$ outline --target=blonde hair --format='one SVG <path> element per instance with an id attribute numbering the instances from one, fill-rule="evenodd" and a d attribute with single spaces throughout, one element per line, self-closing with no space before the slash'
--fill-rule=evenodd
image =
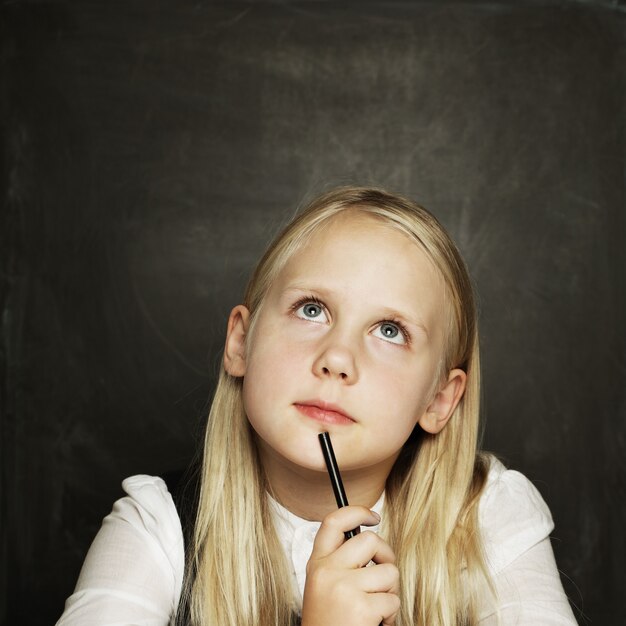
<path id="1" fill-rule="evenodd" d="M 244 302 L 251 313 L 251 330 L 272 282 L 294 253 L 336 216 L 350 211 L 371 217 L 406 234 L 426 253 L 443 278 L 448 313 L 446 342 L 437 385 L 451 368 L 461 367 L 467 374 L 466 391 L 448 424 L 439 434 L 431 435 L 417 428 L 406 443 L 387 480 L 384 517 L 381 533 L 396 552 L 401 584 L 401 608 L 396 625 L 446 626 L 475 624 L 478 593 L 489 581 L 483 559 L 478 528 L 477 503 L 486 479 L 488 461 L 478 451 L 480 374 L 476 309 L 469 275 L 458 250 L 441 225 L 428 211 L 406 199 L 375 188 L 343 187 L 319 196 L 280 233 L 258 264 L 247 287 Z M 198 626 L 271 626 L 295 623 L 294 589 L 287 563 L 273 525 L 266 494 L 268 486 L 242 400 L 242 379 L 230 377 L 222 368 L 206 428 L 197 515 L 191 542 L 179 617 L 187 609 L 191 623 Z"/>

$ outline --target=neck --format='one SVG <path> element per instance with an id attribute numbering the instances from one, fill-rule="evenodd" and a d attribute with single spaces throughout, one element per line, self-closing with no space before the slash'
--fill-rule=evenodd
<path id="1" fill-rule="evenodd" d="M 283 506 L 296 516 L 311 521 L 321 521 L 337 507 L 329 477 L 327 472 L 303 468 L 283 458 L 261 444 L 260 453 L 262 464 L 269 484 L 271 495 Z M 396 459 L 392 458 L 373 466 L 358 470 L 342 471 L 342 480 L 349 503 L 370 508 L 377 502 L 385 488 L 386 479 Z"/>

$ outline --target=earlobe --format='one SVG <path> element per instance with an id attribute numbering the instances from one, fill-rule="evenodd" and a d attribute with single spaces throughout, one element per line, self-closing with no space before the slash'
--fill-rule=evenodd
<path id="1" fill-rule="evenodd" d="M 245 340 L 249 325 L 250 314 L 248 309 L 242 305 L 238 305 L 232 309 L 228 322 L 224 354 L 224 366 L 226 371 L 233 377 L 240 377 L 244 376 L 246 368 L 246 361 Z"/>
<path id="2" fill-rule="evenodd" d="M 449 374 L 447 381 L 437 393 L 435 397 L 418 423 L 427 432 L 433 434 L 437 434 L 445 427 L 461 399 L 465 390 L 467 378 L 467 374 L 462 369 L 452 369 Z"/>

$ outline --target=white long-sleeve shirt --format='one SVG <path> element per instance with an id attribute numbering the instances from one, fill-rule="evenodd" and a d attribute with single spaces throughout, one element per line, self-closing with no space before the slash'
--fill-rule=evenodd
<path id="1" fill-rule="evenodd" d="M 164 482 L 158 477 L 139 475 L 124 479 L 122 486 L 127 495 L 116 502 L 111 513 L 106 517 L 87 554 L 74 593 L 67 599 L 64 612 L 56 626 L 97 626 L 112 625 L 167 626 L 175 613 L 180 597 L 184 568 L 184 541 L 177 510 Z M 488 568 L 497 591 L 498 605 L 485 601 L 480 614 L 480 626 L 495 626 L 498 622 L 506 626 L 564 626 L 576 623 L 560 581 L 549 538 L 554 526 L 549 509 L 534 486 L 519 472 L 506 469 L 494 459 L 479 505 L 479 522 Z M 298 518 L 272 499 L 274 521 L 301 597 L 304 589 L 306 565 L 320 524 Z M 384 515 L 384 494 L 372 509 Z"/>

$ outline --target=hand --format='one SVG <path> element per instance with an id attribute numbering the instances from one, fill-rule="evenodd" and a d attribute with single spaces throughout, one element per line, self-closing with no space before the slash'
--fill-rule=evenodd
<path id="1" fill-rule="evenodd" d="M 346 541 L 343 533 L 360 525 L 375 526 L 379 521 L 369 509 L 359 506 L 347 506 L 334 511 L 324 519 L 316 536 L 311 556 L 307 565 L 307 574 L 303 599 L 302 626 L 379 626 L 381 622 L 385 626 L 393 624 L 400 607 L 399 592 L 399 572 L 395 565 L 395 556 L 390 546 L 372 531 L 365 531 Z M 375 564 L 366 567 L 371 560 Z"/>

